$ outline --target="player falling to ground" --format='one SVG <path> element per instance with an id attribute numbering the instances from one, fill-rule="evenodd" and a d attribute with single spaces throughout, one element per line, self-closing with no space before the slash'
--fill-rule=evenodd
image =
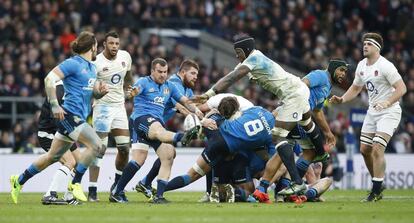
<path id="1" fill-rule="evenodd" d="M 239 111 L 243 111 L 249 108 L 254 106 L 252 103 L 243 97 L 234 94 L 228 93 L 222 93 L 214 96 L 208 99 L 205 103 L 198 106 L 199 109 L 204 113 L 206 113 L 214 109 L 218 109 L 218 107 L 222 99 L 226 97 L 235 97 L 237 100 L 239 104 Z M 210 200 L 211 189 L 213 181 L 212 180 L 212 175 L 213 171 L 209 171 L 211 172 L 206 173 L 206 194 L 198 201 L 201 202 L 209 202 Z"/>
<path id="2" fill-rule="evenodd" d="M 309 89 L 299 78 L 287 72 L 278 64 L 267 57 L 260 51 L 255 49 L 254 39 L 248 36 L 243 36 L 236 39 L 234 43 L 234 47 L 236 55 L 240 62 L 234 70 L 221 79 L 209 90 L 204 94 L 200 96 L 196 96 L 195 101 L 204 101 L 218 93 L 223 91 L 243 77 L 247 76 L 264 88 L 272 93 L 280 99 L 283 104 L 277 108 L 275 113 L 276 123 L 272 130 L 273 139 L 281 159 L 287 168 L 292 178 L 294 185 L 292 185 L 286 193 L 295 193 L 305 190 L 306 186 L 299 175 L 295 165 L 294 156 L 291 145 L 285 139 L 289 132 L 299 123 L 306 130 L 317 149 L 317 156 L 328 156 L 323 149 L 324 142 L 319 129 L 311 119 L 311 114 L 308 100 L 309 96 Z M 261 188 L 268 188 L 269 182 L 280 164 L 280 160 L 274 156 L 269 161 L 266 167 L 265 176 L 270 178 L 261 180 Z"/>
<path id="3" fill-rule="evenodd" d="M 132 141 L 131 152 L 132 158 L 124 169 L 123 173 L 118 183 L 111 192 L 110 197 L 111 202 L 123 203 L 127 201 L 119 195 L 122 192 L 127 184 L 144 163 L 147 157 L 149 146 L 153 147 L 160 159 L 161 163 L 157 181 L 157 193 L 152 200 L 155 203 L 165 203 L 169 202 L 162 196 L 169 179 L 175 154 L 175 147 L 172 145 L 181 142 L 184 146 L 194 137 L 198 134 L 197 126 L 184 133 L 177 133 L 165 130 L 163 117 L 165 106 L 171 97 L 185 106 L 190 112 L 196 113 L 201 119 L 203 115 L 201 111 L 191 103 L 189 99 L 181 94 L 176 85 L 166 80 L 167 78 L 168 66 L 167 61 L 161 58 L 155 58 L 151 64 L 151 75 L 149 76 L 140 78 L 134 85 L 131 96 L 134 96 L 134 110 L 130 118 L 130 128 Z"/>
<path id="4" fill-rule="evenodd" d="M 97 80 L 104 82 L 109 87 L 109 92 L 103 97 L 94 101 L 93 112 L 93 126 L 105 147 L 100 152 L 90 167 L 89 171 L 90 179 L 88 198 L 89 201 L 98 201 L 97 192 L 97 183 L 99 172 L 100 164 L 108 144 L 108 134 L 111 133 L 115 141 L 118 152 L 115 161 L 115 178 L 113 186 L 115 186 L 121 175 L 123 170 L 129 159 L 129 154 L 130 142 L 128 120 L 125 105 L 125 95 L 124 91 L 132 84 L 131 69 L 131 55 L 126 51 L 119 49 L 120 45 L 119 35 L 116 32 L 112 31 L 106 34 L 103 44 L 104 51 L 98 54 L 94 63 L 97 68 Z"/>
<path id="5" fill-rule="evenodd" d="M 12 188 L 11 195 L 14 203 L 18 203 L 18 197 L 24 183 L 32 177 L 47 167 L 60 159 L 65 152 L 72 147 L 73 143 L 76 141 L 86 146 L 75 168 L 75 175 L 72 181 L 69 185 L 69 190 L 73 192 L 74 197 L 82 201 L 86 201 L 87 199 L 80 184 L 83 175 L 93 160 L 103 147 L 100 139 L 91 126 L 85 122 L 88 115 L 91 111 L 91 97 L 100 98 L 109 92 L 107 86 L 103 83 L 96 80 L 96 66 L 90 62 L 96 59 L 97 47 L 97 42 L 93 33 L 89 32 L 83 32 L 71 43 L 71 48 L 76 55 L 64 61 L 52 70 L 45 79 L 45 86 L 48 99 L 55 118 L 59 120 L 58 125 L 58 129 L 52 142 L 50 150 L 45 154 L 41 156 L 20 175 L 15 175 L 10 177 L 11 187 Z M 65 99 L 63 105 L 60 105 L 56 96 L 56 82 L 63 80 L 63 85 L 65 89 Z"/>
<path id="6" fill-rule="evenodd" d="M 221 116 L 226 120 L 212 116 L 217 122 L 218 130 L 213 130 L 205 129 L 205 133 L 208 139 L 207 145 L 200 156 L 197 159 L 196 163 L 190 168 L 186 174 L 176 177 L 169 182 L 166 190 L 173 190 L 184 187 L 200 178 L 217 166 L 222 164 L 227 157 L 240 152 L 247 151 L 251 151 L 264 146 L 268 148 L 272 146 L 272 142 L 271 129 L 274 125 L 275 120 L 272 114 L 263 108 L 258 106 L 252 107 L 239 113 L 239 105 L 235 97 L 226 97 L 221 100 L 218 110 Z"/>
<path id="7" fill-rule="evenodd" d="M 406 92 L 406 87 L 398 71 L 394 65 L 380 54 L 383 44 L 383 39 L 380 34 L 374 33 L 367 33 L 362 36 L 363 46 L 363 54 L 365 58 L 359 62 L 355 72 L 355 78 L 352 85 L 341 97 L 334 95 L 330 100 L 331 103 L 345 103 L 351 100 L 357 96 L 365 85 L 368 92 L 369 100 L 369 107 L 361 129 L 360 146 L 360 150 L 365 162 L 367 168 L 372 178 L 372 189 L 368 196 L 361 201 L 368 202 L 377 201 L 382 198 L 383 184 L 385 173 L 385 163 L 384 152 L 390 139 L 398 126 L 401 118 L 401 108 L 398 101 Z"/>
<path id="8" fill-rule="evenodd" d="M 76 164 L 76 160 L 79 160 L 80 154 L 79 150 L 77 148 L 76 144 L 73 144 L 69 151 L 65 152 L 59 160 L 62 165 L 60 167 L 55 173 L 53 177 L 47 192 L 44 195 L 42 199 L 42 204 L 47 205 L 51 204 L 62 205 L 68 204 L 73 205 L 79 204 L 76 199 L 74 199 L 72 194 L 67 190 L 67 185 L 73 178 L 72 174 L 72 170 Z M 41 147 L 47 152 L 48 152 L 51 147 L 52 141 L 57 130 L 57 123 L 55 118 L 54 120 L 53 114 L 51 110 L 51 106 L 48 99 L 46 98 L 41 108 L 41 113 L 39 118 L 38 127 L 38 140 Z M 63 104 L 64 91 L 63 84 L 62 80 L 56 83 L 56 96 L 59 104 Z M 66 191 L 63 199 L 59 199 L 57 192 L 63 189 L 64 187 Z"/>
<path id="9" fill-rule="evenodd" d="M 185 59 L 181 64 L 177 73 L 173 75 L 167 80 L 176 86 L 177 90 L 179 90 L 181 94 L 189 98 L 193 97 L 193 90 L 195 86 L 197 79 L 199 68 L 198 64 L 194 61 L 190 59 Z M 148 173 L 143 179 L 139 181 L 135 188 L 139 192 L 144 194 L 148 198 L 156 194 L 156 190 L 152 188 L 152 182 L 158 174 L 161 164 L 159 157 L 154 163 L 152 167 Z M 186 108 L 178 102 L 171 97 L 168 102 L 165 106 L 163 117 L 164 123 L 168 122 L 177 112 L 185 116 L 191 113 Z"/>

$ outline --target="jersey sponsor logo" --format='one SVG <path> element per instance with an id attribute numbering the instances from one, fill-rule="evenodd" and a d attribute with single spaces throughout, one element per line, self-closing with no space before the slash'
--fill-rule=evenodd
<path id="1" fill-rule="evenodd" d="M 292 117 L 296 119 L 298 117 L 298 113 L 296 112 L 294 112 L 292 116 L 294 116 Z"/>
<path id="2" fill-rule="evenodd" d="M 360 75 L 361 76 L 365 75 L 364 74 L 361 70 Z"/>
<path id="3" fill-rule="evenodd" d="M 164 104 L 164 97 L 160 97 L 158 96 L 154 98 L 154 103 L 158 104 L 162 104 L 160 105 Z"/>
<path id="4" fill-rule="evenodd" d="M 109 68 L 108 67 L 104 67 L 102 71 L 104 72 L 108 72 L 109 70 Z"/>
<path id="5" fill-rule="evenodd" d="M 366 85 L 366 89 L 370 92 L 373 93 L 378 94 L 378 90 L 376 89 L 374 85 L 371 81 L 367 81 Z"/>
<path id="6" fill-rule="evenodd" d="M 111 79 L 111 82 L 114 84 L 118 84 L 121 80 L 121 76 L 118 74 L 114 74 Z"/>
<path id="7" fill-rule="evenodd" d="M 155 92 L 155 89 L 154 88 L 150 88 L 149 91 L 149 93 L 151 93 Z"/>
<path id="8" fill-rule="evenodd" d="M 84 90 L 93 90 L 94 85 L 96 80 L 96 78 L 89 78 L 88 82 L 88 86 L 81 88 Z"/>

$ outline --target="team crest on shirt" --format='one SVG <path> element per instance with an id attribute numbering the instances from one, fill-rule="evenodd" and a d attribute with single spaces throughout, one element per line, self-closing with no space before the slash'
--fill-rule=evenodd
<path id="1" fill-rule="evenodd" d="M 164 96 L 165 95 L 169 94 L 170 90 L 167 88 L 165 88 L 163 92 Z"/>
<path id="2" fill-rule="evenodd" d="M 374 76 L 378 76 L 378 70 L 375 70 L 374 75 Z"/>
<path id="3" fill-rule="evenodd" d="M 361 71 L 360 74 L 362 76 L 365 74 Z"/>
<path id="4" fill-rule="evenodd" d="M 126 66 L 126 64 L 123 60 L 121 63 L 123 68 L 127 67 Z"/>

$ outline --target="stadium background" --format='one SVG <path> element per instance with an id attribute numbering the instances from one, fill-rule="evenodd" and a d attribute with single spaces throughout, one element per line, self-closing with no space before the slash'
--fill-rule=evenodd
<path id="1" fill-rule="evenodd" d="M 400 126 L 387 149 L 386 153 L 413 153 L 414 118 L 414 4 L 408 0 L 358 0 L 311 0 L 285 1 L 281 0 L 261 1 L 226 0 L 222 1 L 206 0 L 141 0 L 124 1 L 102 0 L 68 1 L 5 0 L 0 2 L 0 153 L 31 153 L 38 145 L 36 137 L 38 113 L 44 95 L 43 78 L 59 62 L 71 55 L 69 44 L 81 30 L 89 30 L 96 33 L 98 41 L 102 44 L 103 34 L 110 30 L 117 30 L 121 36 L 121 48 L 127 50 L 133 58 L 132 72 L 135 78 L 149 74 L 150 61 L 156 57 L 165 57 L 169 63 L 169 73 L 174 73 L 182 60 L 187 57 L 197 59 L 201 68 L 195 90 L 196 94 L 204 92 L 235 65 L 235 58 L 230 45 L 233 35 L 240 33 L 248 33 L 256 38 L 257 48 L 296 75 L 302 76 L 313 69 L 325 69 L 329 58 L 343 58 L 349 63 L 348 84 L 333 90 L 341 94 L 352 81 L 357 62 L 362 59 L 361 37 L 364 32 L 377 31 L 383 35 L 385 44 L 382 54 L 396 65 L 406 84 L 408 91 L 401 102 L 404 112 Z M 326 112 L 332 130 L 337 138 L 337 153 L 346 152 L 347 142 L 353 144 L 352 153 L 358 153 L 358 139 L 361 116 L 367 105 L 367 95 L 364 91 L 355 102 L 339 107 L 327 106 Z M 234 86 L 231 91 L 244 96 L 255 104 L 272 110 L 277 102 L 270 94 L 243 80 Z M 178 117 L 167 124 L 172 129 L 179 129 L 183 118 Z M 202 146 L 202 141 L 195 141 L 192 146 L 197 147 Z M 337 163 L 333 166 L 346 168 L 344 163 Z M 132 109 L 131 103 L 127 103 L 127 109 Z"/>

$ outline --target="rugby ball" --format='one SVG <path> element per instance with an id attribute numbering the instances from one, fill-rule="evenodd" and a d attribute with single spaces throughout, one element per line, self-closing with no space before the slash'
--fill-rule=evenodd
<path id="1" fill-rule="evenodd" d="M 187 131 L 197 126 L 200 127 L 201 127 L 201 123 L 199 119 L 195 114 L 191 113 L 185 117 L 183 125 L 184 131 Z"/>

